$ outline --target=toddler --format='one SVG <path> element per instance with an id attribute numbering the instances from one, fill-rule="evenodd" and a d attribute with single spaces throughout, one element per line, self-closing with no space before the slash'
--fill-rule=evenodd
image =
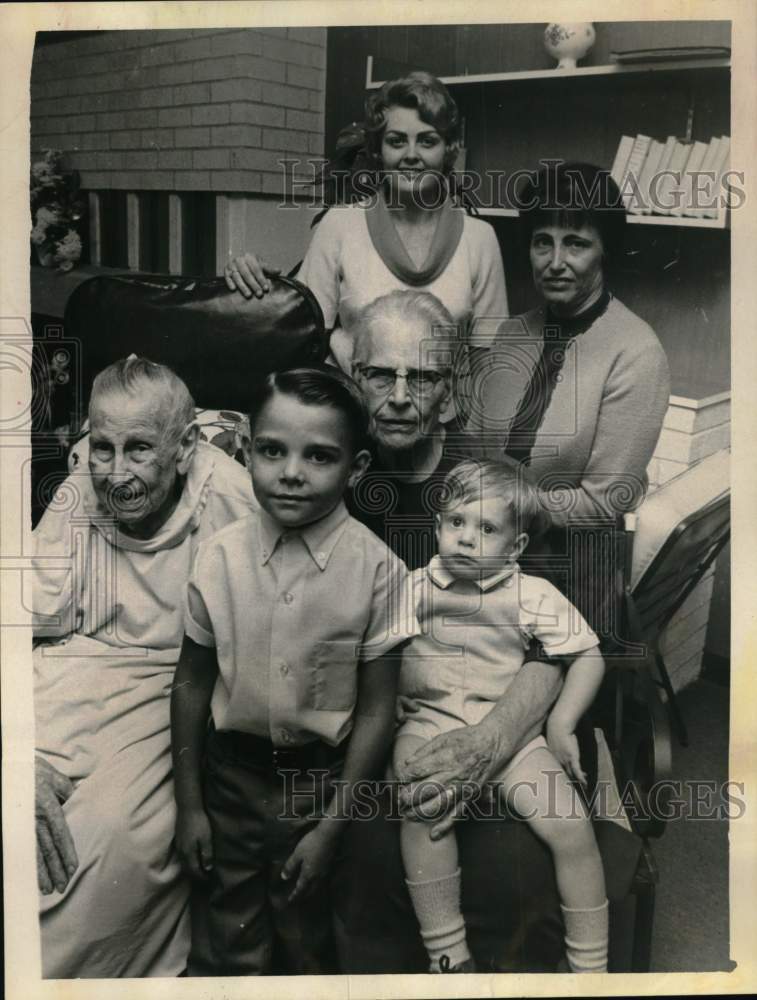
<path id="1" fill-rule="evenodd" d="M 493 776 L 508 807 L 517 812 L 552 851 L 565 924 L 567 961 L 572 971 L 605 971 L 607 959 L 608 912 L 602 864 L 588 817 L 572 789 L 567 775 L 583 782 L 574 727 L 594 698 L 605 670 L 596 635 L 566 598 L 549 581 L 520 572 L 517 561 L 529 539 L 526 529 L 539 512 L 537 493 L 512 469 L 499 463 L 463 461 L 448 473 L 437 523 L 438 555 L 410 576 L 413 603 L 422 632 L 404 648 L 399 693 L 413 700 L 418 710 L 407 714 L 398 732 L 394 752 L 394 771 L 401 779 L 404 764 L 420 746 L 441 733 L 480 722 L 502 696 L 522 663 L 531 638 L 537 639 L 548 653 L 571 661 L 563 688 L 547 722 L 547 738 L 538 735 L 521 749 L 502 772 Z M 432 842 L 429 822 L 406 818 L 401 825 L 401 846 L 408 888 L 433 971 L 475 972 L 460 907 L 460 874 L 455 830 Z"/>

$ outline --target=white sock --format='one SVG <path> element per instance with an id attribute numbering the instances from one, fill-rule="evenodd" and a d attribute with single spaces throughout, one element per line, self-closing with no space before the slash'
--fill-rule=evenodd
<path id="1" fill-rule="evenodd" d="M 566 956 L 572 972 L 607 972 L 608 940 L 608 900 L 599 906 L 594 908 L 572 909 L 561 905 L 565 926 Z"/>
<path id="2" fill-rule="evenodd" d="M 460 907 L 461 873 L 459 867 L 453 874 L 437 879 L 420 882 L 406 881 L 413 906 L 419 922 L 422 939 L 431 960 L 430 972 L 439 972 L 439 959 L 445 954 L 449 959 L 450 968 L 471 957 L 466 940 L 465 926 Z"/>

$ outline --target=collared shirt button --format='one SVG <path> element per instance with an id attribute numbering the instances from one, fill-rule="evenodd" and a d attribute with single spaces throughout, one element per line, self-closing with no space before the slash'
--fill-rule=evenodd
<path id="1" fill-rule="evenodd" d="M 286 729 L 282 729 L 280 733 L 280 737 L 283 742 L 287 743 L 291 742 L 292 738 L 290 734 Z"/>
<path id="2" fill-rule="evenodd" d="M 320 560 L 325 560 L 326 558 L 326 554 L 324 551 L 321 551 L 317 552 L 317 558 Z"/>
<path id="3" fill-rule="evenodd" d="M 289 592 L 284 592 L 283 599 L 286 604 L 292 604 L 294 600 L 294 595 Z"/>
<path id="4" fill-rule="evenodd" d="M 289 671 L 289 664 L 284 661 L 280 661 L 279 668 L 282 675 L 287 675 Z"/>

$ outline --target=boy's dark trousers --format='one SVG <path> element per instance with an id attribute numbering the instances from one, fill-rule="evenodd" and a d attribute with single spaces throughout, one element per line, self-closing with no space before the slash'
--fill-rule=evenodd
<path id="1" fill-rule="evenodd" d="M 242 733 L 210 730 L 206 748 L 204 788 L 205 807 L 213 834 L 214 865 L 205 882 L 194 882 L 191 901 L 192 941 L 187 972 L 188 976 L 221 976 L 271 974 L 336 974 L 328 873 L 307 897 L 288 905 L 287 900 L 297 879 L 281 880 L 281 869 L 300 839 L 315 826 L 331 796 L 330 781 L 340 776 L 345 747 L 334 748 L 320 742 L 288 751 L 276 750 L 269 741 Z"/>

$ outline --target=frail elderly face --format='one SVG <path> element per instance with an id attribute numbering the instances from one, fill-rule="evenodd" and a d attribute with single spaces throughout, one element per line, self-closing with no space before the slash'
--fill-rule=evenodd
<path id="1" fill-rule="evenodd" d="M 149 390 L 139 396 L 118 392 L 102 394 L 92 400 L 89 413 L 90 425 L 89 471 L 100 506 L 115 518 L 121 530 L 139 537 L 149 537 L 163 525 L 175 508 L 180 492 L 177 474 L 185 471 L 185 450 L 170 432 L 170 403 Z"/>
<path id="2" fill-rule="evenodd" d="M 405 451 L 414 447 L 437 430 L 443 410 L 450 397 L 450 380 L 448 370 L 435 363 L 429 347 L 432 343 L 427 325 L 424 321 L 410 319 L 402 321 L 393 317 L 375 321 L 371 329 L 361 338 L 353 364 L 353 373 L 363 393 L 370 414 L 370 433 L 376 443 L 389 451 Z"/>

